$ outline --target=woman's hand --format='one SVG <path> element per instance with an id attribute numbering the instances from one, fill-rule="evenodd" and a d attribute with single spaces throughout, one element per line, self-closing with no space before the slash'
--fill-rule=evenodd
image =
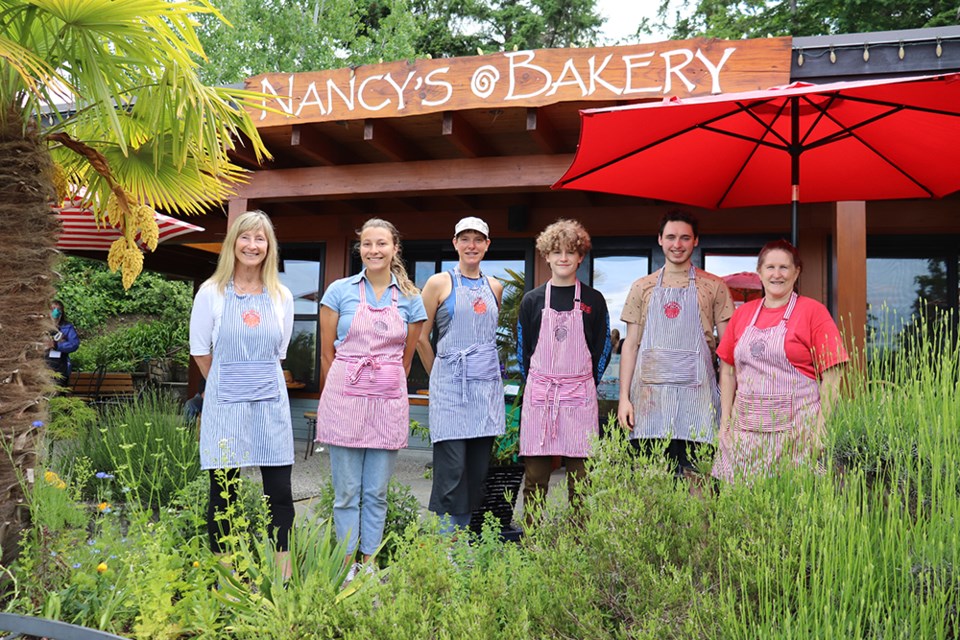
<path id="1" fill-rule="evenodd" d="M 634 427 L 634 411 L 632 403 L 627 399 L 622 399 L 621 397 L 618 407 L 618 420 L 622 428 L 629 431 L 632 431 Z"/>

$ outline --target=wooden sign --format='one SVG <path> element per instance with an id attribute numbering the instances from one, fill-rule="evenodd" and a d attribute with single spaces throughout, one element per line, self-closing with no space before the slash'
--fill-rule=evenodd
<path id="1" fill-rule="evenodd" d="M 252 109 L 251 114 L 260 127 L 288 124 L 414 115 L 440 111 L 480 108 L 533 107 L 561 102 L 627 100 L 677 95 L 681 97 L 763 89 L 789 82 L 791 45 L 790 37 L 732 41 L 699 39 L 601 48 L 510 51 L 472 57 L 402 61 L 327 71 L 290 74 L 273 73 L 250 77 L 245 88 L 275 96 L 263 104 L 282 113 Z"/>

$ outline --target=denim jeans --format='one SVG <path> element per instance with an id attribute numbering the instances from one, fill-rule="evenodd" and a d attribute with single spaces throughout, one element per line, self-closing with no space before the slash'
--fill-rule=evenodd
<path id="1" fill-rule="evenodd" d="M 359 545 L 360 552 L 365 555 L 374 555 L 382 540 L 387 508 L 387 487 L 397 459 L 397 450 L 366 449 L 329 446 L 332 478 L 335 495 L 333 512 L 337 541 L 348 540 L 348 554 L 354 553 Z"/>

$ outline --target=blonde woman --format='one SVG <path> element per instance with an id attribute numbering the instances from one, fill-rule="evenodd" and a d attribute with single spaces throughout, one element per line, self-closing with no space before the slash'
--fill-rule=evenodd
<path id="1" fill-rule="evenodd" d="M 367 221 L 359 231 L 359 253 L 364 267 L 359 274 L 333 282 L 321 299 L 321 370 L 323 389 L 318 408 L 317 442 L 328 443 L 334 492 L 334 524 L 338 540 L 348 540 L 347 562 L 351 562 L 358 546 L 364 563 L 369 563 L 381 544 L 386 517 L 387 489 L 399 449 L 406 447 L 409 433 L 409 408 L 406 380 L 426 313 L 418 290 L 408 277 L 402 259 L 399 233 L 391 223 L 375 218 Z M 354 564 L 347 577 L 351 580 L 361 565 Z"/>
<path id="2" fill-rule="evenodd" d="M 263 211 L 249 211 L 238 217 L 228 230 L 214 275 L 201 286 L 193 305 L 190 326 L 190 352 L 207 382 L 200 427 L 201 467 L 210 471 L 210 498 L 208 510 L 208 528 L 212 551 L 220 553 L 222 538 L 228 534 L 229 523 L 217 514 L 225 510 L 228 499 L 222 494 L 234 492 L 240 467 L 260 466 L 277 550 L 285 554 L 294 517 L 291 487 L 291 473 L 294 455 L 290 408 L 281 365 L 292 333 L 294 306 L 291 292 L 279 282 L 277 241 L 271 221 Z"/>

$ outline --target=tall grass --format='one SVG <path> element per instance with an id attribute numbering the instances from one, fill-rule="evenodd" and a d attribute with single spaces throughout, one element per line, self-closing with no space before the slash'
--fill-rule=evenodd
<path id="1" fill-rule="evenodd" d="M 729 543 L 721 556 L 721 606 L 718 617 L 700 622 L 722 638 L 956 638 L 960 628 L 957 609 L 960 584 L 960 494 L 958 484 L 960 459 L 960 349 L 949 338 L 952 324 L 948 316 L 928 329 L 908 334 L 898 348 L 875 353 L 864 366 L 851 366 L 847 373 L 847 394 L 829 421 L 834 463 L 823 476 L 800 470 L 721 492 L 713 529 Z M 754 510 L 753 518 L 770 518 L 749 540 L 736 533 L 743 520 L 733 515 Z"/>
<path id="2" fill-rule="evenodd" d="M 177 490 L 188 485 L 199 474 L 199 447 L 195 427 L 184 419 L 181 405 L 174 396 L 150 389 L 132 401 L 106 408 L 102 414 L 99 426 L 88 431 L 66 455 L 77 459 L 84 457 L 88 459 L 93 470 L 110 474 L 119 490 L 127 494 L 125 500 L 134 500 L 140 505 L 157 507 L 167 504 Z M 90 487 L 96 486 L 96 479 L 89 478 Z"/>

